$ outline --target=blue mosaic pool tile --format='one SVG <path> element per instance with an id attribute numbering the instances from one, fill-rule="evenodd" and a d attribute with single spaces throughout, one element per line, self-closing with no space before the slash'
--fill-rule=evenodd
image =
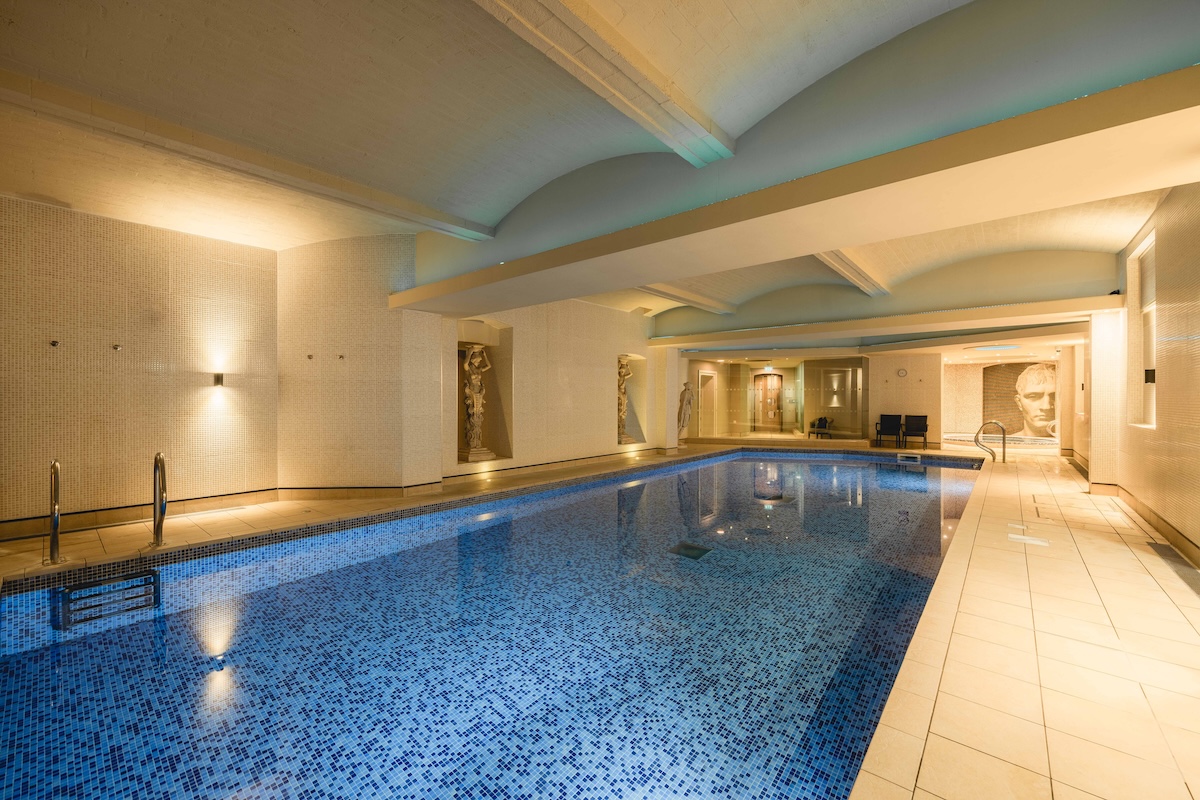
<path id="1" fill-rule="evenodd" d="M 941 560 L 941 507 L 960 507 L 973 473 L 861 463 L 812 463 L 765 454 L 747 462 L 734 460 L 470 507 L 163 566 L 164 606 L 57 632 L 48 625 L 49 588 L 2 598 L 0 797 L 23 797 L 799 798 L 846 798 Z M 698 562 L 668 553 L 683 539 L 712 549 Z"/>

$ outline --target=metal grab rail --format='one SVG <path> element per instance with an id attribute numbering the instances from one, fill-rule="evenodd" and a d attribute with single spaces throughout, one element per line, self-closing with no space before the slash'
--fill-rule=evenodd
<path id="1" fill-rule="evenodd" d="M 1000 422 L 996 420 L 991 420 L 982 424 L 974 436 L 974 444 L 989 453 L 992 457 L 993 462 L 995 462 L 995 450 L 980 442 L 980 437 L 984 429 L 990 425 L 995 425 L 1000 428 L 1002 437 L 1002 463 L 1006 463 L 1006 442 L 1007 434 L 1005 426 Z"/>
<path id="2" fill-rule="evenodd" d="M 161 547 L 163 543 L 163 528 L 167 507 L 165 456 L 160 451 L 154 456 L 153 471 L 153 536 L 152 547 Z"/>
<path id="3" fill-rule="evenodd" d="M 55 459 L 51 461 L 50 470 L 50 528 L 49 557 L 43 563 L 48 564 L 55 564 L 62 563 L 67 560 L 60 555 L 60 540 L 59 536 L 60 524 L 60 497 L 61 469 L 59 461 Z"/>

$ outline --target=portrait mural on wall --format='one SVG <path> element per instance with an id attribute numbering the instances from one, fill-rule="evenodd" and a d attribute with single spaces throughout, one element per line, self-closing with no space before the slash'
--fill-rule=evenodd
<path id="1" fill-rule="evenodd" d="M 1057 368 L 1054 362 L 1027 363 L 994 364 L 983 369 L 983 420 L 997 420 L 1005 426 L 1009 436 L 1058 439 L 1057 399 Z"/>

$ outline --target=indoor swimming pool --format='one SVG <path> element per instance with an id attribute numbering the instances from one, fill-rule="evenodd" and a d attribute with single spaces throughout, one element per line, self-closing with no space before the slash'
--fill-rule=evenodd
<path id="1" fill-rule="evenodd" d="M 730 456 L 161 566 L 104 586 L 30 591 L 0 599 L 0 724 L 3 798 L 846 798 L 977 473 L 978 459 L 926 458 L 921 464 L 885 463 L 879 457 L 765 453 Z M 88 621 L 90 608 L 114 591 L 128 592 L 111 615 Z"/>

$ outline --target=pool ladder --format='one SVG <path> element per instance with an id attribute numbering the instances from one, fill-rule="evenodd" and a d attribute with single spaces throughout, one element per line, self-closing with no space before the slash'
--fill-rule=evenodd
<path id="1" fill-rule="evenodd" d="M 60 536 L 61 514 L 60 508 L 61 466 L 59 460 L 53 459 L 50 466 L 50 510 L 49 555 L 42 563 L 47 565 L 64 563 L 67 559 L 60 554 Z M 163 528 L 167 507 L 165 456 L 159 451 L 154 457 L 153 470 L 153 538 L 150 547 L 161 547 L 163 543 Z"/>
<path id="2" fill-rule="evenodd" d="M 50 470 L 50 516 L 49 557 L 42 562 L 47 565 L 63 563 L 67 559 L 60 554 L 60 525 L 61 521 L 60 508 L 60 495 L 61 473 L 60 462 L 56 459 L 51 461 Z"/>
<path id="3" fill-rule="evenodd" d="M 162 584 L 158 570 L 149 569 L 103 579 L 69 585 L 54 590 L 51 611 L 51 626 L 56 630 L 68 630 L 76 625 L 143 609 L 156 609 L 162 607 Z"/>
<path id="4" fill-rule="evenodd" d="M 153 469 L 153 539 L 149 546 L 156 548 L 161 547 L 163 543 L 163 529 L 167 508 L 165 456 L 161 451 L 154 456 Z"/>
<path id="5" fill-rule="evenodd" d="M 983 443 L 980 438 L 985 428 L 990 425 L 994 425 L 999 427 L 1001 431 L 1002 441 L 1002 463 L 1006 463 L 1006 442 L 1007 434 L 1005 426 L 1000 422 L 996 420 L 984 422 L 977 431 L 974 437 L 974 445 L 988 452 L 991 456 L 994 463 L 996 459 L 996 455 L 994 450 Z"/>

